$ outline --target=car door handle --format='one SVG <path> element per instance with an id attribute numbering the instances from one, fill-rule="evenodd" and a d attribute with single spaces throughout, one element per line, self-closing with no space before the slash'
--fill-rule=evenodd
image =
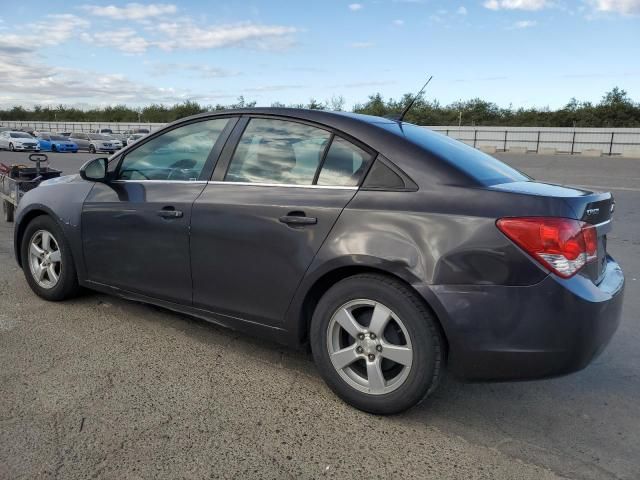
<path id="1" fill-rule="evenodd" d="M 166 207 L 161 210 L 160 209 L 157 213 L 160 217 L 168 219 L 179 218 L 183 217 L 183 212 L 179 210 L 176 210 L 172 207 Z"/>
<path id="2" fill-rule="evenodd" d="M 287 215 L 279 217 L 280 222 L 288 225 L 295 226 L 312 225 L 317 224 L 317 217 L 309 217 L 305 216 L 303 212 L 291 212 Z"/>

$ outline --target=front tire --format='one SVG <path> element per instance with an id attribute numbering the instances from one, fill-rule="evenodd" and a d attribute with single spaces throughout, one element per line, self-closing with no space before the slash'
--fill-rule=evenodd
<path id="1" fill-rule="evenodd" d="M 331 389 L 346 402 L 359 409 L 373 414 L 394 414 L 407 410 L 420 402 L 436 388 L 441 377 L 444 364 L 444 343 L 435 318 L 423 301 L 408 286 L 393 278 L 376 274 L 361 274 L 340 281 L 327 291 L 316 307 L 311 323 L 310 340 L 313 356 L 321 375 Z"/>
<path id="2" fill-rule="evenodd" d="M 75 296 L 80 290 L 71 249 L 61 228 L 51 217 L 43 215 L 35 218 L 28 224 L 22 237 L 21 256 L 23 271 L 28 284 L 35 293 L 42 298 L 51 301 L 60 301 Z"/>
<path id="3" fill-rule="evenodd" d="M 11 144 L 10 142 L 9 146 L 9 150 L 13 152 L 14 150 L 15 152 L 15 148 L 12 142 Z"/>
<path id="4" fill-rule="evenodd" d="M 56 146 L 53 143 L 51 146 L 51 150 L 52 152 L 56 152 L 57 150 Z"/>
<path id="5" fill-rule="evenodd" d="M 96 152 L 95 146 L 91 145 L 89 147 L 89 152 L 93 154 L 97 153 Z"/>

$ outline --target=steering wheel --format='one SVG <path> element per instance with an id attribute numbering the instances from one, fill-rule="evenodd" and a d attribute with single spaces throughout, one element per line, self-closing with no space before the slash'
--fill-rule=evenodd
<path id="1" fill-rule="evenodd" d="M 170 171 L 167 177 L 167 181 L 168 180 L 174 179 L 174 175 L 179 173 L 181 177 L 179 180 L 184 180 L 185 178 L 189 178 L 188 175 L 189 171 L 196 165 L 196 161 L 191 159 L 182 159 L 176 162 L 175 162 L 168 167 Z"/>

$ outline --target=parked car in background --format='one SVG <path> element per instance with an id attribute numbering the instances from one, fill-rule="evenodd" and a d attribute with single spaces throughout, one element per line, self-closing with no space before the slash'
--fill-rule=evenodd
<path id="1" fill-rule="evenodd" d="M 112 153 L 116 151 L 116 148 L 112 140 L 108 137 L 103 135 L 92 133 L 80 133 L 72 132 L 68 139 L 77 144 L 80 150 L 87 150 L 92 153 L 101 152 L 105 152 Z"/>
<path id="2" fill-rule="evenodd" d="M 102 134 L 106 135 L 110 135 L 114 133 L 113 132 L 112 129 L 108 128 L 98 128 L 100 129 L 93 130 L 92 133 Z"/>
<path id="3" fill-rule="evenodd" d="M 150 132 L 150 130 L 146 128 L 134 128 L 136 129 L 131 129 L 124 131 L 125 135 L 140 134 L 149 134 Z"/>
<path id="4" fill-rule="evenodd" d="M 103 135 L 103 136 L 108 138 L 113 144 L 116 150 L 119 150 L 123 148 L 124 144 L 122 141 L 113 134 L 109 134 L 107 135 Z"/>
<path id="5" fill-rule="evenodd" d="M 20 131 L 9 131 L 0 132 L 0 149 L 7 149 L 11 151 L 40 151 L 39 143 L 37 139 L 28 133 Z"/>
<path id="6" fill-rule="evenodd" d="M 607 235 L 612 232 L 613 195 L 540 182 L 471 147 L 417 125 L 379 117 L 312 110 L 257 108 L 198 115 L 175 122 L 110 158 L 91 159 L 77 174 L 60 181 L 47 181 L 25 194 L 18 207 L 13 239 L 16 257 L 32 290 L 46 300 L 62 300 L 76 294 L 81 286 L 168 308 L 294 346 L 310 345 L 318 370 L 331 389 L 351 405 L 369 412 L 391 415 L 415 405 L 435 390 L 445 371 L 474 380 L 533 379 L 570 373 L 586 367 L 603 350 L 620 324 L 625 275 L 607 251 Z"/>
<path id="7" fill-rule="evenodd" d="M 39 132 L 36 138 L 38 139 L 41 150 L 56 152 L 68 152 L 77 153 L 78 149 L 78 145 L 66 137 L 62 135 L 49 132 Z"/>
<path id="8" fill-rule="evenodd" d="M 9 127 L 0 126 L 0 132 L 4 131 L 8 131 L 13 130 L 11 129 L 13 128 Z"/>
<path id="9" fill-rule="evenodd" d="M 129 136 L 126 140 L 126 145 L 130 145 L 143 138 L 147 135 L 145 134 L 137 133 L 135 134 L 130 134 Z"/>

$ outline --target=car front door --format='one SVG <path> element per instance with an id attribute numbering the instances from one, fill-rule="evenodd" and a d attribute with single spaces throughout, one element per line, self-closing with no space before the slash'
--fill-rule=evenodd
<path id="1" fill-rule="evenodd" d="M 191 231 L 191 253 L 194 306 L 225 315 L 274 326 L 282 322 L 288 306 L 306 270 L 343 209 L 354 195 L 371 153 L 344 140 L 325 129 L 303 123 L 270 118 L 243 118 L 236 127 L 217 165 L 214 177 L 194 204 Z"/>
<path id="2" fill-rule="evenodd" d="M 214 119 L 205 119 L 179 126 L 153 137 L 126 153 L 119 163 L 113 175 L 114 179 L 106 183 L 96 183 L 84 203 L 82 217 L 82 233 L 84 257 L 89 281 L 178 303 L 191 304 L 192 290 L 189 251 L 189 227 L 193 202 L 204 189 L 218 155 L 235 119 L 218 117 Z"/>

